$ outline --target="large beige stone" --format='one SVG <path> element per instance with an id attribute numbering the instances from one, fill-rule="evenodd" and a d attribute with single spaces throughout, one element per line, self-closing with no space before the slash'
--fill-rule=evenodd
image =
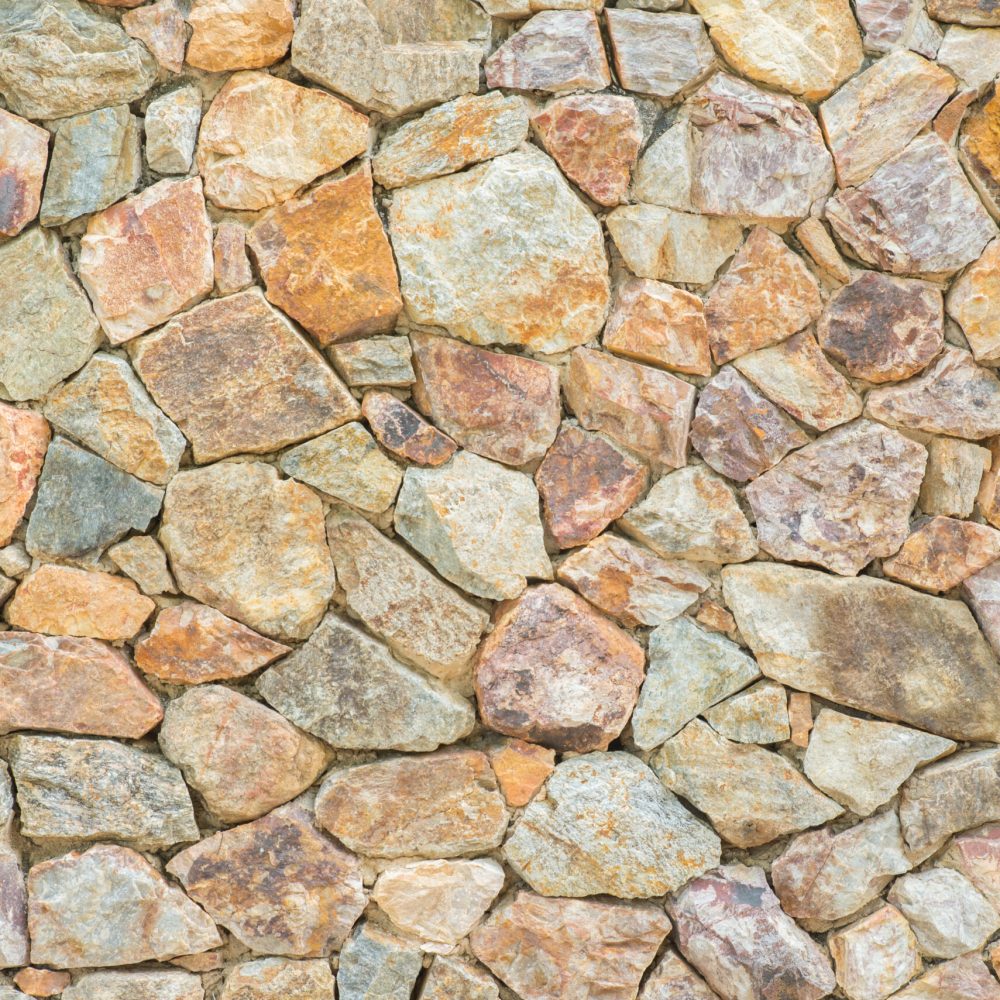
<path id="1" fill-rule="evenodd" d="M 189 66 L 213 72 L 264 67 L 282 59 L 292 41 L 294 5 L 293 0 L 195 0 L 187 18 L 192 31 L 185 58 Z"/>

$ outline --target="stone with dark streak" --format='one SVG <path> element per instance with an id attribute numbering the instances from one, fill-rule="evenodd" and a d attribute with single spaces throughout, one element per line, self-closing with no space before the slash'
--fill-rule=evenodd
<path id="1" fill-rule="evenodd" d="M 421 466 L 438 466 L 450 459 L 457 449 L 457 444 L 392 394 L 384 391 L 370 391 L 365 394 L 362 404 L 362 415 L 367 421 L 375 437 L 386 449 L 399 458 Z"/>

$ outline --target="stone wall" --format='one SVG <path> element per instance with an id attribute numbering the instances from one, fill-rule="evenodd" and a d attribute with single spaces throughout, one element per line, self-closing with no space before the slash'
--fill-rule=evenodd
<path id="1" fill-rule="evenodd" d="M 1 0 L 0 5 L 0 694 L 0 1000 L 500 1000 L 1000 1000 L 1000 388 L 1000 98 L 1000 6 L 989 0 L 413 0 Z"/>

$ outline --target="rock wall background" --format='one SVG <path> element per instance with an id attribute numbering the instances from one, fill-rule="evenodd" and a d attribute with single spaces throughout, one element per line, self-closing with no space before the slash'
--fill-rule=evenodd
<path id="1" fill-rule="evenodd" d="M 5 0 L 0 18 L 0 682 L 0 1000 L 60 995 L 76 1000 L 578 1000 L 883 1000 L 998 1000 L 1000 913 L 1000 174 L 1000 8 L 990 0 L 617 0 L 95 0 Z"/>

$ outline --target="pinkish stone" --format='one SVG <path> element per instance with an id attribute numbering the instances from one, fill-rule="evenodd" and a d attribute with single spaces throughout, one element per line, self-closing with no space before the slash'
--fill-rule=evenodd
<path id="1" fill-rule="evenodd" d="M 915 937 L 903 915 L 894 906 L 886 905 L 852 925 L 831 935 L 828 943 L 835 963 L 837 982 L 849 1000 L 883 1000 L 924 969 Z"/>
<path id="2" fill-rule="evenodd" d="M 157 0 L 152 4 L 124 12 L 121 19 L 122 26 L 128 35 L 144 43 L 162 68 L 172 73 L 180 73 L 182 70 L 189 29 L 177 0 Z"/>
<path id="3" fill-rule="evenodd" d="M 253 275 L 246 251 L 246 229 L 237 223 L 223 221 L 217 226 L 213 243 L 213 255 L 216 293 L 220 296 L 226 296 L 242 290 L 253 283 Z"/>
<path id="4" fill-rule="evenodd" d="M 0 168 L 0 236 L 15 236 L 38 214 L 43 180 L 47 165 L 49 132 L 8 111 L 0 111 L 0 147 L 4 151 Z"/>
<path id="5" fill-rule="evenodd" d="M 938 964 L 907 988 L 894 995 L 893 1000 L 969 1000 L 1000 1000 L 1000 987 L 978 954 L 968 954 L 949 961 Z"/>
<path id="6" fill-rule="evenodd" d="M 5 546 L 11 539 L 33 494 L 51 436 L 48 423 L 40 414 L 0 402 L 0 546 Z"/>
<path id="7" fill-rule="evenodd" d="M 362 413 L 373 434 L 380 444 L 395 456 L 413 464 L 424 466 L 438 466 L 449 460 L 457 449 L 457 444 L 388 391 L 368 391 L 363 398 Z"/>
<path id="8" fill-rule="evenodd" d="M 995 908 L 1000 908 L 1000 824 L 992 824 L 960 834 L 953 839 L 946 852 L 938 859 L 938 863 L 961 872 Z"/>
<path id="9" fill-rule="evenodd" d="M 972 522 L 938 515 L 922 523 L 910 534 L 897 554 L 883 562 L 883 571 L 886 577 L 935 594 L 950 590 L 975 573 L 982 570 L 1000 558 L 1000 530 Z"/>

